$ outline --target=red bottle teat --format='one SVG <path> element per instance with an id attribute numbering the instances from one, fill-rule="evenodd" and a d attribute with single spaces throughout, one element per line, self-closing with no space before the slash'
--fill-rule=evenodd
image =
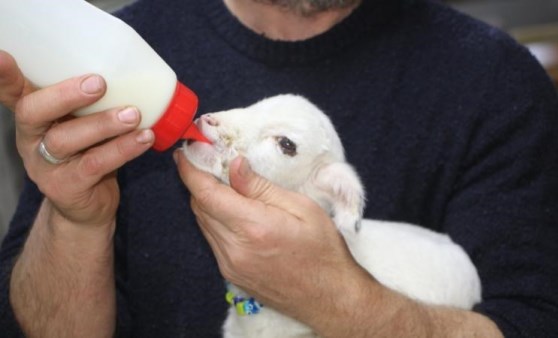
<path id="1" fill-rule="evenodd" d="M 153 148 L 158 151 L 165 151 L 181 139 L 191 139 L 204 142 L 211 143 L 199 130 L 193 121 L 198 105 L 198 99 L 195 93 L 179 82 L 177 82 L 176 90 L 173 98 L 167 109 L 163 115 L 152 128 L 155 135 L 155 140 Z"/>
<path id="2" fill-rule="evenodd" d="M 195 123 L 192 123 L 183 135 L 181 139 L 192 140 L 208 143 L 213 143 L 200 131 Z"/>

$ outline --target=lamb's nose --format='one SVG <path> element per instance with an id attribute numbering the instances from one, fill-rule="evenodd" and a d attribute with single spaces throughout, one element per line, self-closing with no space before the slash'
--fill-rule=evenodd
<path id="1" fill-rule="evenodd" d="M 218 120 L 210 114 L 206 114 L 201 116 L 203 122 L 206 123 L 211 126 L 216 127 L 219 125 Z"/>

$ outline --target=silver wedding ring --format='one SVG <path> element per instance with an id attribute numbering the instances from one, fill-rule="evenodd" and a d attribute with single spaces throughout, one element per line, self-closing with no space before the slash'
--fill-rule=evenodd
<path id="1" fill-rule="evenodd" d="M 40 143 L 39 146 L 38 151 L 42 158 L 47 162 L 53 165 L 58 165 L 68 160 L 66 159 L 59 159 L 54 156 L 48 151 L 46 147 L 43 139 Z"/>

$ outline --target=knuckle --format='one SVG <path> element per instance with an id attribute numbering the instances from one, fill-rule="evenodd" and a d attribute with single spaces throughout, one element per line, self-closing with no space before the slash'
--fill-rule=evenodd
<path id="1" fill-rule="evenodd" d="M 106 111 L 108 112 L 103 112 L 96 115 L 94 126 L 95 130 L 101 135 L 106 135 L 110 134 L 111 136 L 114 132 L 118 130 L 121 125 L 118 120 L 115 114 L 111 111 Z"/>
<path id="2" fill-rule="evenodd" d="M 102 174 L 103 166 L 101 159 L 97 156 L 92 155 L 87 153 L 82 156 L 80 163 L 80 172 L 82 172 L 84 176 L 98 176 Z"/>
<path id="3" fill-rule="evenodd" d="M 197 191 L 195 196 L 195 200 L 198 206 L 206 206 L 214 204 L 214 191 L 209 187 L 202 187 Z"/>
<path id="4" fill-rule="evenodd" d="M 130 160 L 136 156 L 137 150 L 134 146 L 134 143 L 126 136 L 117 138 L 115 143 L 109 145 L 115 149 L 108 150 L 110 155 L 104 156 L 112 163 L 118 162 L 122 164 L 124 162 Z"/>
<path id="5" fill-rule="evenodd" d="M 51 154 L 55 155 L 58 154 L 65 154 L 65 148 L 68 143 L 67 135 L 58 127 L 53 127 L 55 128 L 51 128 L 45 136 L 44 141 L 45 146 Z"/>
<path id="6" fill-rule="evenodd" d="M 130 150 L 129 143 L 127 143 L 125 139 L 121 139 L 117 141 L 115 146 L 116 148 L 116 152 L 119 158 L 120 157 L 126 157 L 130 154 Z"/>
<path id="7" fill-rule="evenodd" d="M 272 238 L 272 234 L 267 227 L 259 224 L 255 224 L 255 225 L 244 228 L 245 235 L 250 242 L 257 246 L 265 246 Z"/>
<path id="8" fill-rule="evenodd" d="M 92 114 L 90 118 L 92 118 L 93 122 L 91 123 L 92 129 L 95 133 L 99 135 L 103 135 L 108 125 L 110 125 L 107 121 L 106 114 L 104 113 L 98 113 L 96 114 Z"/>
<path id="9" fill-rule="evenodd" d="M 268 181 L 264 179 L 260 178 L 257 179 L 251 182 L 252 186 L 250 191 L 253 191 L 253 197 L 256 198 L 262 198 L 271 197 L 275 193 L 274 188 L 274 186 Z"/>

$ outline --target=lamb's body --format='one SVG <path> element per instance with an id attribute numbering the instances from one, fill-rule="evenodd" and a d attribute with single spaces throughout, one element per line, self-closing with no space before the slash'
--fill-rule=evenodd
<path id="1" fill-rule="evenodd" d="M 200 129 L 214 144 L 193 143 L 184 147 L 185 154 L 196 166 L 213 174 L 228 184 L 228 163 L 239 154 L 245 156 L 256 172 L 279 185 L 304 194 L 312 198 L 330 213 L 346 241 L 356 261 L 383 284 L 412 298 L 423 302 L 469 309 L 480 300 L 480 281 L 476 270 L 466 253 L 447 236 L 417 226 L 401 223 L 361 220 L 364 206 L 364 191 L 354 170 L 345 162 L 342 145 L 330 121 L 319 109 L 303 98 L 291 95 L 280 95 L 263 101 L 244 109 L 237 109 L 203 116 L 198 122 Z M 265 306 L 259 314 L 252 316 L 240 316 L 231 308 L 223 330 L 226 338 L 262 338 L 317 337 L 308 327 Z M 233 287 L 236 294 L 244 295 L 243 291 Z"/>

